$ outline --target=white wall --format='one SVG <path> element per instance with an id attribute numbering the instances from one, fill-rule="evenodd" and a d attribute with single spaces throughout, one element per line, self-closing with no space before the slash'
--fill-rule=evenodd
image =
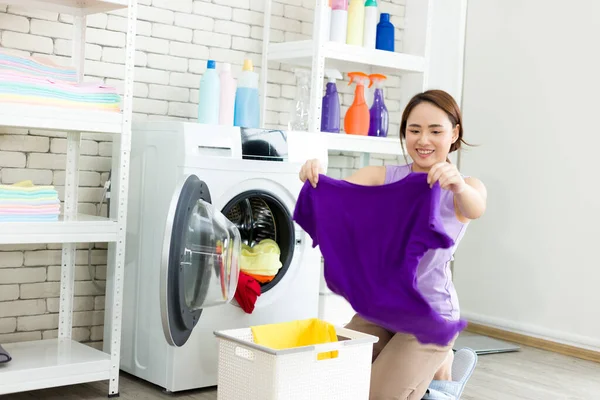
<path id="1" fill-rule="evenodd" d="M 596 0 L 579 0 L 566 3 L 546 0 L 475 0 L 469 1 L 463 105 L 466 140 L 482 146 L 470 150 L 462 155 L 462 172 L 480 177 L 489 190 L 488 211 L 482 219 L 472 224 L 456 256 L 455 279 L 464 316 L 473 321 L 585 347 L 600 350 L 600 258 L 599 253 L 600 199 L 599 172 L 600 132 L 597 119 L 600 111 L 600 53 L 598 49 L 600 34 L 600 3 Z"/>
<path id="2" fill-rule="evenodd" d="M 138 0 L 139 5 L 134 110 L 136 119 L 193 119 L 197 116 L 198 86 L 208 58 L 233 64 L 234 73 L 240 70 L 244 57 L 251 57 L 260 72 L 264 0 Z M 0 343 L 57 337 L 60 245 L 0 246 Z M 11 184 L 22 179 L 32 179 L 35 184 L 56 184 L 62 200 L 66 146 L 66 134 L 54 132 L 0 128 L 0 183 Z M 60 62 L 69 62 L 72 18 L 68 15 L 0 6 L 0 43 L 2 47 L 25 53 L 49 56 Z M 119 87 L 124 73 L 125 13 L 120 11 L 88 17 L 86 79 L 105 82 Z M 87 266 L 87 245 L 82 245 L 78 251 L 75 288 L 74 339 L 101 347 L 104 301 L 104 292 L 92 284 Z M 102 194 L 102 187 L 111 165 L 111 137 L 106 135 L 84 135 L 82 150 L 79 202 L 82 213 L 95 213 Z M 271 38 L 274 42 L 307 39 L 312 33 L 314 0 L 274 0 Z M 290 67 L 275 63 L 270 66 L 266 123 L 270 126 L 282 127 L 286 122 L 290 103 L 295 93 L 295 79 Z M 390 135 L 397 135 L 400 118 L 401 81 L 399 77 L 389 77 L 386 103 L 391 114 Z M 347 155 L 337 152 L 330 155 L 328 175 L 338 177 L 349 175 L 358 164 L 358 154 Z M 405 9 L 404 0 L 381 0 L 380 10 L 391 14 L 396 28 L 397 49 L 401 49 Z M 100 281 L 105 278 L 106 244 L 97 244 L 92 256 L 92 272 Z M 348 87 L 345 81 L 338 84 L 345 112 L 353 100 L 353 87 Z M 371 157 L 371 164 L 396 163 L 395 157 Z"/>

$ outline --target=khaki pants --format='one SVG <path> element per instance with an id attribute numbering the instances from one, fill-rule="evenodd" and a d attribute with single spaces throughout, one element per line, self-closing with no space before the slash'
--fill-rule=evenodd
<path id="1" fill-rule="evenodd" d="M 424 395 L 435 374 L 446 359 L 452 348 L 452 343 L 444 347 L 433 345 L 423 345 L 412 335 L 401 333 L 393 333 L 360 317 L 356 314 L 346 328 L 379 337 L 379 342 L 374 344 L 371 379 L 370 400 L 420 400 Z"/>

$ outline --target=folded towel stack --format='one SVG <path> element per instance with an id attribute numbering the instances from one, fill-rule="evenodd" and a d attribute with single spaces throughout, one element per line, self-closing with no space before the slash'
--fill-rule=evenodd
<path id="1" fill-rule="evenodd" d="M 60 203 L 57 192 L 53 186 L 34 186 L 31 181 L 23 181 L 12 185 L 0 185 L 0 222 L 13 222 L 56 221 L 60 213 Z"/>
<path id="2" fill-rule="evenodd" d="M 21 103 L 88 110 L 112 111 L 119 112 L 121 99 L 114 88 L 95 83 L 77 83 L 77 77 L 76 70 L 72 67 L 61 66 L 47 59 L 16 55 L 0 50 L 0 102 L 11 103 Z"/>

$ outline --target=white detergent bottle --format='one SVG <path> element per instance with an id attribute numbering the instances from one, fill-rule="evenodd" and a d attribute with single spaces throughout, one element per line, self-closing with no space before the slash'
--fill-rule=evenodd
<path id="1" fill-rule="evenodd" d="M 332 0 L 332 6 L 330 26 L 330 41 L 340 43 L 346 43 L 347 32 L 348 12 L 348 0 Z"/>
<path id="2" fill-rule="evenodd" d="M 378 6 L 376 0 L 367 0 L 365 4 L 364 30 L 363 43 L 363 47 L 371 49 L 376 49 L 376 41 L 378 18 Z"/>
<path id="3" fill-rule="evenodd" d="M 234 112 L 236 92 L 236 82 L 231 73 L 231 64 L 227 63 L 224 63 L 220 75 L 220 99 L 219 120 L 219 124 L 227 126 L 233 126 L 234 120 Z"/>
<path id="4" fill-rule="evenodd" d="M 207 69 L 201 79 L 199 93 L 198 116 L 198 122 L 200 123 L 217 125 L 219 122 L 219 101 L 215 101 L 220 98 L 220 82 L 219 77 L 215 69 L 215 60 L 207 60 Z"/>

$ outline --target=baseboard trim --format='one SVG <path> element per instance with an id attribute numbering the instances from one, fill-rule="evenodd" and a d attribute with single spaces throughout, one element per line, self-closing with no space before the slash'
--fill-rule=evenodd
<path id="1" fill-rule="evenodd" d="M 573 357 L 595 362 L 600 363 L 600 352 L 564 344 L 548 340 L 509 331 L 476 323 L 469 322 L 466 331 L 503 340 L 522 345 L 536 348 Z"/>

